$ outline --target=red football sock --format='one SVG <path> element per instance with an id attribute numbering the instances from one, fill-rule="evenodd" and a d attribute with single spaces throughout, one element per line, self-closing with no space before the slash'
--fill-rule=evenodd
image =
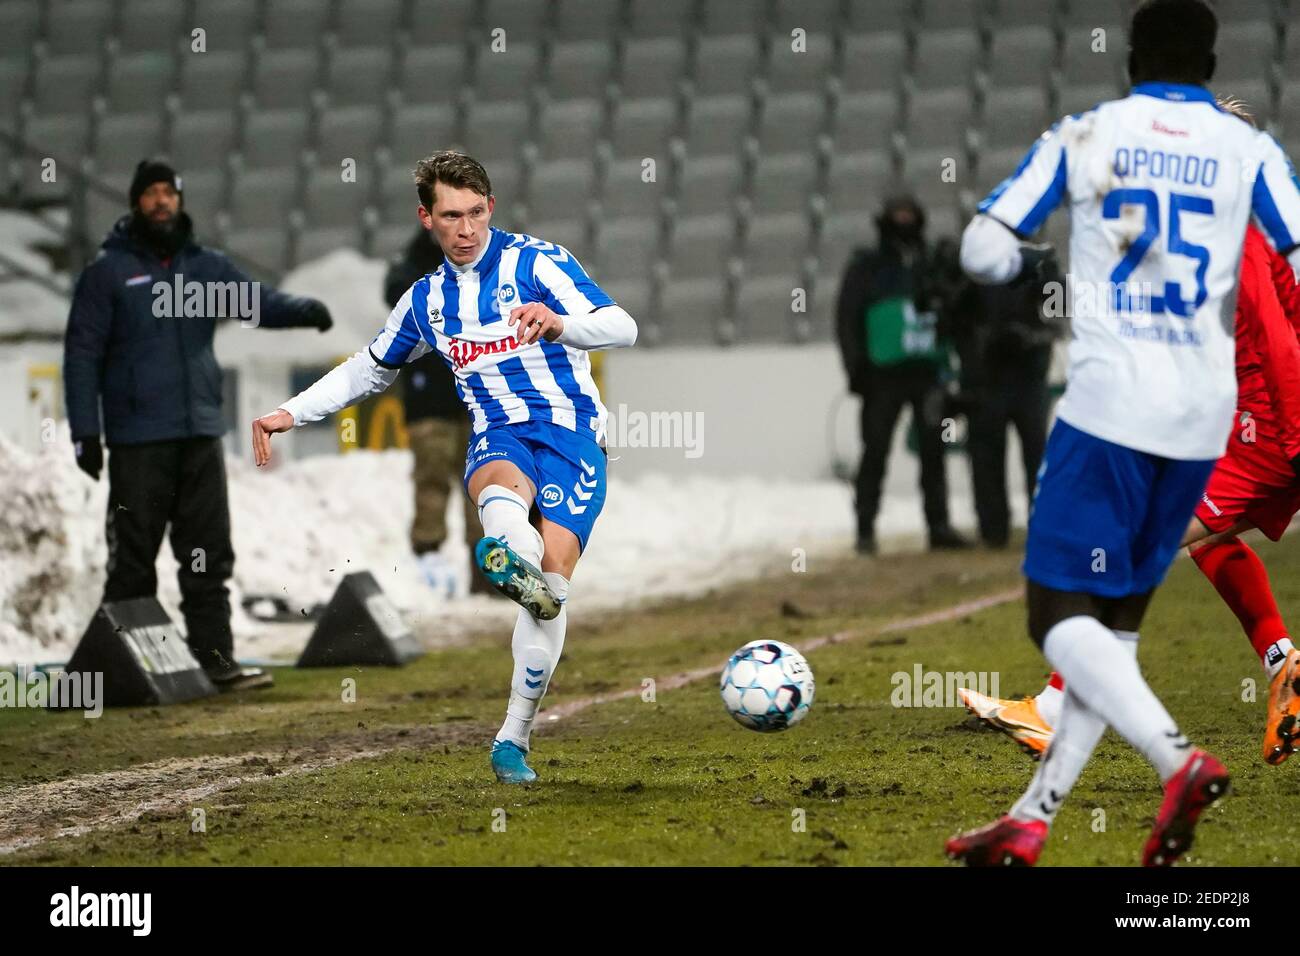
<path id="1" fill-rule="evenodd" d="M 1264 564 L 1253 550 L 1238 538 L 1230 538 L 1192 551 L 1191 557 L 1238 619 L 1257 654 L 1265 662 L 1265 652 L 1274 643 L 1288 636 L 1288 632 L 1274 598 Z"/>

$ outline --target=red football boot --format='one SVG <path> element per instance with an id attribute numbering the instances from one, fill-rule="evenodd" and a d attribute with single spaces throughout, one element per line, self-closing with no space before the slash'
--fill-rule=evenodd
<path id="1" fill-rule="evenodd" d="M 1144 847 L 1143 866 L 1170 866 L 1192 846 L 1195 826 L 1202 812 L 1229 792 L 1230 780 L 1227 770 L 1218 759 L 1202 750 L 1195 750 L 1184 765 L 1165 785 L 1165 794 L 1150 836 Z"/>
<path id="2" fill-rule="evenodd" d="M 993 823 L 951 838 L 945 843 L 948 858 L 963 861 L 969 866 L 1031 866 L 1036 863 L 1047 837 L 1048 829 L 1047 824 L 1039 820 L 1022 821 L 1006 815 Z"/>

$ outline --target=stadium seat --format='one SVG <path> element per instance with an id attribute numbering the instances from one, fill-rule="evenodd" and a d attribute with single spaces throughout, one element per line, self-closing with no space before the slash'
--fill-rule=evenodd
<path id="1" fill-rule="evenodd" d="M 404 103 L 454 103 L 461 89 L 467 85 L 468 64 L 466 52 L 462 46 L 447 44 L 434 46 L 411 47 L 402 59 L 400 89 Z"/>
<path id="2" fill-rule="evenodd" d="M 476 0 L 411 0 L 410 20 L 407 26 L 412 44 L 420 46 L 442 45 L 451 43 L 454 38 L 471 36 L 478 27 L 479 6 Z"/>
<path id="3" fill-rule="evenodd" d="M 295 248 L 293 265 L 297 266 L 320 258 L 343 248 L 360 249 L 361 241 L 360 229 L 356 224 L 325 227 L 311 227 L 306 229 L 298 236 Z"/>
<path id="4" fill-rule="evenodd" d="M 880 92 L 876 93 L 857 93 L 842 97 L 837 108 L 834 112 L 832 133 L 836 152 L 854 152 L 866 149 L 890 149 L 892 140 L 892 133 L 898 127 L 899 99 L 894 93 Z"/>
<path id="5" fill-rule="evenodd" d="M 329 110 L 322 115 L 317 133 L 316 150 L 321 163 L 332 165 L 337 171 L 342 160 L 350 158 L 357 163 L 359 180 L 370 175 L 371 158 L 379 142 L 383 116 L 370 106 L 353 106 Z"/>
<path id="6" fill-rule="evenodd" d="M 184 111 L 215 109 L 233 109 L 245 84 L 248 65 L 248 56 L 240 51 L 210 51 L 202 55 L 188 55 L 181 58 L 180 93 Z"/>
<path id="7" fill-rule="evenodd" d="M 1060 115 L 1074 115 L 1091 109 L 1100 103 L 1114 99 L 1123 93 L 1114 82 L 1100 84 L 1083 84 L 1064 86 L 1061 91 L 1056 113 Z"/>
<path id="8" fill-rule="evenodd" d="M 778 37 L 772 43 L 766 68 L 766 79 L 769 92 L 773 94 L 816 92 L 823 90 L 832 71 L 833 55 L 833 39 L 825 34 L 811 33 L 806 36 L 806 48 L 796 51 L 792 49 L 792 41 L 787 37 Z"/>
<path id="9" fill-rule="evenodd" d="M 688 106 L 684 135 L 687 153 L 691 156 L 725 154 L 738 155 L 743 141 L 751 127 L 751 105 L 748 97 L 736 96 L 722 96 L 706 98 L 694 98 Z"/>
<path id="10" fill-rule="evenodd" d="M 82 117 L 63 115 L 37 115 L 24 126 L 25 141 L 38 152 L 36 156 L 28 155 L 22 158 L 20 183 L 25 197 L 46 200 L 67 196 L 72 177 L 64 173 L 69 169 L 75 170 L 87 151 L 89 127 Z M 46 157 L 56 159 L 56 177 L 54 182 L 42 182 L 41 160 Z"/>
<path id="11" fill-rule="evenodd" d="M 619 102 L 615 109 L 611 130 L 611 144 L 615 157 L 653 157 L 661 164 L 667 163 L 669 141 L 675 130 L 677 115 L 676 103 L 669 99 L 639 99 Z"/>
<path id="12" fill-rule="evenodd" d="M 748 95 L 754 78 L 758 75 L 760 64 L 760 50 L 757 37 L 749 35 L 702 37 L 697 45 L 691 72 L 695 96 L 711 96 L 729 94 Z"/>
<path id="13" fill-rule="evenodd" d="M 1271 24 L 1264 21 L 1221 24 L 1216 45 L 1217 62 L 1212 83 L 1216 90 L 1229 92 L 1232 84 L 1242 80 L 1259 80 L 1267 78 L 1267 72 L 1261 73 L 1261 64 L 1273 63 L 1277 33 Z"/>
<path id="14" fill-rule="evenodd" d="M 45 4 L 46 28 L 44 36 L 49 54 L 56 56 L 75 54 L 96 54 L 103 49 L 104 43 L 112 31 L 113 5 L 99 0 L 63 0 L 63 2 Z"/>
<path id="15" fill-rule="evenodd" d="M 216 51 L 243 51 L 247 49 L 250 37 L 258 31 L 260 0 L 196 0 L 192 28 L 203 28 L 207 57 Z M 187 30 L 187 39 L 191 36 L 193 30 Z"/>
<path id="16" fill-rule="evenodd" d="M 409 171 L 418 159 L 440 149 L 449 148 L 455 145 L 456 125 L 456 115 L 453 107 L 445 103 L 408 105 L 400 107 L 394 115 L 392 139 L 389 144 L 394 163 Z"/>
<path id="17" fill-rule="evenodd" d="M 353 0 L 338 5 L 338 18 L 333 31 L 343 47 L 391 47 L 394 37 L 399 33 L 403 5 L 402 0 Z"/>
<path id="18" fill-rule="evenodd" d="M 390 261 L 399 257 L 405 248 L 414 232 L 414 226 L 399 225 L 384 223 L 375 232 L 372 247 L 372 255 L 386 261 Z"/>
<path id="19" fill-rule="evenodd" d="M 721 277 L 674 278 L 663 287 L 658 322 L 673 345 L 694 345 L 717 344 L 719 324 L 726 318 L 726 283 Z"/>
<path id="20" fill-rule="evenodd" d="M 733 155 L 722 154 L 714 156 L 688 156 L 682 168 L 676 195 L 678 214 L 696 216 L 730 213 L 743 187 L 743 173 L 739 159 Z"/>
<path id="21" fill-rule="evenodd" d="M 657 214 L 661 203 L 668 193 L 669 167 L 662 161 L 657 164 L 655 182 L 644 182 L 642 159 L 631 159 L 611 163 L 605 174 L 600 191 L 603 215 L 610 216 L 652 216 Z"/>
<path id="22" fill-rule="evenodd" d="M 660 239 L 657 220 L 649 217 L 603 218 L 598 224 L 592 268 L 598 283 L 602 284 L 606 279 L 647 278 L 660 251 Z"/>
<path id="23" fill-rule="evenodd" d="M 544 39 L 552 6 L 550 2 L 540 3 L 535 0 L 481 0 L 484 31 L 490 38 L 491 31 L 497 28 L 506 29 L 507 50 L 517 41 L 535 44 Z"/>
<path id="24" fill-rule="evenodd" d="M 557 8 L 555 35 L 566 40 L 587 41 L 599 41 L 603 45 L 608 45 L 610 38 L 615 37 L 621 31 L 622 0 L 559 0 Z"/>
<path id="25" fill-rule="evenodd" d="M 254 70 L 254 91 L 259 108 L 272 110 L 290 107 L 305 107 L 309 105 L 311 93 L 315 85 L 319 69 L 319 57 L 313 49 L 267 49 L 258 57 Z"/>
<path id="26" fill-rule="evenodd" d="M 739 342 L 747 343 L 780 343 L 794 341 L 796 324 L 806 318 L 806 314 L 793 312 L 794 289 L 801 284 L 793 275 L 786 277 L 747 273 L 746 277 L 738 286 L 735 314 Z M 808 290 L 804 289 L 804 299 L 806 307 Z"/>
<path id="27" fill-rule="evenodd" d="M 296 172 L 290 169 L 265 169 L 243 174 L 230 186 L 230 215 L 234 229 L 261 228 L 284 229 L 288 212 L 294 206 L 296 194 Z"/>
<path id="28" fill-rule="evenodd" d="M 904 70 L 906 51 L 903 35 L 894 33 L 876 34 L 853 34 L 845 38 L 843 63 L 842 84 L 845 92 L 868 92 L 875 93 L 894 90 L 899 86 Z"/>
<path id="29" fill-rule="evenodd" d="M 15 0 L 0 5 L 0 62 L 4 62 L 6 58 L 27 56 L 39 32 L 41 5 L 40 0 Z"/>
<path id="30" fill-rule="evenodd" d="M 634 39 L 627 43 L 624 50 L 619 80 L 623 99 L 656 97 L 665 98 L 675 95 L 679 81 L 686 75 L 686 49 L 683 42 L 675 38 Z"/>
<path id="31" fill-rule="evenodd" d="M 1113 32 L 1107 35 L 1104 53 L 1093 50 L 1092 26 L 1073 28 L 1064 35 L 1061 66 L 1063 82 L 1067 85 L 1092 85 L 1109 84 L 1117 88 L 1124 84 L 1127 52 L 1123 36 Z"/>
<path id="32" fill-rule="evenodd" d="M 1116 28 L 1126 30 L 1129 19 L 1129 7 L 1128 0 L 1064 0 L 1065 5 L 1063 19 L 1064 24 L 1069 28 L 1086 27 L 1090 29 L 1094 27 Z M 1123 49 L 1125 45 L 1123 37 L 1110 37 L 1111 40 L 1119 39 L 1118 49 Z"/>
<path id="33" fill-rule="evenodd" d="M 1267 129 L 1276 118 L 1270 85 L 1260 80 L 1238 80 L 1227 84 L 1213 83 L 1215 90 L 1221 95 L 1230 95 L 1242 101 L 1254 116 L 1260 129 Z"/>
<path id="34" fill-rule="evenodd" d="M 613 75 L 613 47 L 608 41 L 592 40 L 559 42 L 550 48 L 545 82 L 548 94 L 554 98 L 585 98 L 602 96 Z"/>
<path id="35" fill-rule="evenodd" d="M 87 190 L 85 196 L 85 222 L 84 233 L 96 247 L 102 241 L 116 223 L 126 212 L 125 203 L 115 195 L 108 195 L 97 190 Z"/>
<path id="36" fill-rule="evenodd" d="M 529 130 L 529 109 L 524 103 L 515 101 L 504 101 L 492 103 L 475 103 L 469 108 L 464 134 L 466 147 L 469 153 L 485 163 L 495 159 L 513 159 L 519 156 L 523 143 L 527 141 Z"/>
<path id="37" fill-rule="evenodd" d="M 845 153 L 837 149 L 832 156 L 827 195 L 829 214 L 834 215 L 856 210 L 866 217 L 874 217 L 884 197 L 891 188 L 894 172 L 888 154 L 882 151 L 871 151 L 856 153 Z"/>
<path id="38" fill-rule="evenodd" d="M 1287 32 L 1281 65 L 1281 75 L 1286 81 L 1293 82 L 1300 79 L 1300 29 L 1292 29 Z"/>
<path id="39" fill-rule="evenodd" d="M 633 37 L 681 37 L 692 26 L 693 16 L 694 0 L 630 0 L 630 11 L 628 19 L 628 27 Z"/>
<path id="40" fill-rule="evenodd" d="M 250 170 L 291 167 L 297 164 L 301 151 L 307 144 L 308 124 L 306 114 L 300 110 L 278 110 L 258 111 L 251 114 L 244 125 L 241 143 L 241 153 L 245 164 Z"/>
<path id="41" fill-rule="evenodd" d="M 98 55 L 71 54 L 45 58 L 37 62 L 35 71 L 34 104 L 36 114 L 47 117 L 59 113 L 84 115 L 88 113 L 91 99 L 100 89 L 101 74 L 100 61 Z"/>
<path id="42" fill-rule="evenodd" d="M 1040 89 L 1045 89 L 1043 81 L 1055 66 L 1057 55 L 1055 36 L 1045 27 L 1026 26 L 999 30 L 993 34 L 988 64 L 989 83 L 994 87 L 1020 87 L 1032 82 Z"/>
<path id="43" fill-rule="evenodd" d="M 331 0 L 276 0 L 264 6 L 262 32 L 268 48 L 278 50 L 314 48 L 329 25 Z"/>
<path id="44" fill-rule="evenodd" d="M 683 216 L 674 221 L 668 244 L 669 266 L 673 285 L 680 279 L 708 276 L 720 279 L 725 275 L 728 260 L 732 256 L 735 237 L 735 226 L 731 215 L 717 214 L 706 216 Z"/>
<path id="45" fill-rule="evenodd" d="M 563 159 L 590 158 L 593 145 L 599 137 L 603 120 L 603 109 L 601 101 L 589 99 L 569 99 L 549 102 L 541 109 L 537 126 L 539 158 L 544 161 Z"/>
<path id="46" fill-rule="evenodd" d="M 849 16 L 848 29 L 855 32 L 901 32 L 908 24 L 913 4 L 912 0 L 872 0 L 866 3 L 852 3 L 848 5 Z"/>
<path id="47" fill-rule="evenodd" d="M 123 53 L 172 53 L 181 40 L 189 40 L 192 27 L 184 4 L 177 3 L 172 0 L 133 0 L 120 5 L 120 18 L 116 35 Z"/>
<path id="48" fill-rule="evenodd" d="M 980 26 L 980 13 L 985 4 L 972 0 L 918 0 L 918 24 L 924 31 L 947 30 L 961 30 L 973 35 Z"/>
<path id="49" fill-rule="evenodd" d="M 1054 120 L 1049 113 L 1046 90 L 1040 86 L 990 91 L 985 102 L 983 132 L 983 143 L 986 148 L 1028 147 Z"/>
<path id="50" fill-rule="evenodd" d="M 589 258 L 590 249 L 587 242 L 585 221 L 579 218 L 540 219 L 530 213 L 529 221 L 526 231 L 531 236 L 563 246 L 582 262 Z"/>
<path id="51" fill-rule="evenodd" d="M 1213 7 L 1221 25 L 1228 25 L 1236 22 L 1254 20 L 1267 22 L 1271 24 L 1277 20 L 1280 11 L 1279 4 L 1274 0 L 1216 0 Z"/>
<path id="52" fill-rule="evenodd" d="M 926 227 L 926 235 L 931 242 L 943 239 L 959 240 L 961 230 L 961 214 L 957 206 L 946 204 L 938 204 L 926 209 L 927 222 Z"/>
<path id="53" fill-rule="evenodd" d="M 1300 138 L 1300 77 L 1295 77 L 1284 84 L 1280 92 L 1277 121 L 1285 141 L 1293 142 Z M 1288 150 L 1288 154 L 1294 162 L 1300 159 L 1300 155 L 1293 151 Z"/>
<path id="54" fill-rule="evenodd" d="M 651 310 L 652 284 L 650 280 L 634 276 L 607 276 L 603 271 L 594 277 L 600 287 L 638 322 L 638 344 L 645 344 L 656 322 Z"/>
<path id="55" fill-rule="evenodd" d="M 859 211 L 839 212 L 832 209 L 826 218 L 820 233 L 818 247 L 818 273 L 834 277 L 836 289 L 843 277 L 842 273 L 854 251 L 859 248 L 873 246 L 876 241 L 876 230 L 874 218 L 883 197 L 878 197 L 870 212 Z"/>
<path id="56" fill-rule="evenodd" d="M 994 34 L 1003 30 L 1026 27 L 1039 27 L 1052 30 L 1058 17 L 1058 0 L 993 0 L 992 13 L 994 24 Z"/>
<path id="57" fill-rule="evenodd" d="M 901 186 L 916 196 L 923 206 L 930 207 L 941 205 L 957 206 L 961 190 L 968 187 L 973 180 L 973 169 L 964 155 L 954 156 L 948 149 L 910 150 L 904 153 Z M 952 181 L 946 181 L 943 172 L 948 160 L 954 160 L 954 175 Z"/>
<path id="58" fill-rule="evenodd" d="M 917 94 L 913 97 L 904 131 L 908 150 L 946 148 L 951 156 L 964 155 L 966 131 L 970 124 L 972 112 L 971 92 L 968 87 L 945 89 Z"/>
<path id="59" fill-rule="evenodd" d="M 209 242 L 215 239 L 217 214 L 222 210 L 225 199 L 226 173 L 219 169 L 190 170 L 177 166 L 182 178 L 184 208 L 190 216 L 201 242 Z"/>
<path id="60" fill-rule="evenodd" d="M 975 203 L 981 201 L 1001 182 L 1013 173 L 1032 145 L 1032 141 L 1027 141 L 1019 147 L 1010 146 L 999 149 L 985 149 L 979 153 L 973 192 Z"/>
<path id="61" fill-rule="evenodd" d="M 764 154 L 801 151 L 809 152 L 815 147 L 818 136 L 824 132 L 826 106 L 824 97 L 811 92 L 768 96 L 760 112 L 758 134 L 760 151 Z"/>
<path id="62" fill-rule="evenodd" d="M 538 44 L 517 39 L 507 42 L 505 49 L 498 52 L 485 46 L 479 50 L 475 64 L 474 93 L 477 98 L 484 101 L 498 101 L 522 98 L 527 92 L 541 85 L 541 56 Z"/>
<path id="63" fill-rule="evenodd" d="M 914 67 L 914 77 L 917 88 L 921 90 L 932 90 L 955 87 L 970 87 L 979 52 L 979 41 L 977 36 L 967 30 L 945 30 L 922 33 L 918 36 Z"/>
<path id="64" fill-rule="evenodd" d="M 791 212 L 805 212 L 816 183 L 816 162 L 807 152 L 774 156 L 768 155 L 760 156 L 754 172 L 752 194 L 755 212 L 760 215 Z"/>
<path id="65" fill-rule="evenodd" d="M 329 58 L 324 83 L 331 107 L 365 105 L 372 109 L 383 102 L 386 94 L 392 88 L 394 65 L 391 50 L 381 47 L 354 47 L 336 49 Z"/>
<path id="66" fill-rule="evenodd" d="M 99 122 L 95 131 L 94 155 L 97 169 L 103 172 L 115 172 L 129 176 L 138 162 L 145 156 L 158 155 L 163 152 L 163 112 L 159 110 L 154 112 L 130 114 L 113 114 L 103 117 Z"/>
<path id="67" fill-rule="evenodd" d="M 25 63 L 15 58 L 0 58 L 0 125 L 12 125 L 25 91 L 24 87 L 29 71 Z M 1 164 L 0 172 L 4 172 Z"/>
<path id="68" fill-rule="evenodd" d="M 807 35 L 822 34 L 833 36 L 841 27 L 841 4 L 836 0 L 777 0 L 773 14 L 773 35 L 780 39 L 789 38 L 792 30 L 796 28 L 804 29 Z"/>
<path id="69" fill-rule="evenodd" d="M 417 192 L 412 176 L 414 161 L 393 164 L 381 172 L 380 199 L 379 211 L 381 224 L 384 228 L 400 226 L 413 231 L 416 219 L 416 208 L 419 201 Z M 494 180 L 494 189 L 498 188 Z"/>
<path id="70" fill-rule="evenodd" d="M 289 264 L 289 243 L 286 234 L 279 228 L 233 229 L 227 236 L 225 242 L 226 248 L 237 257 L 236 264 L 247 270 L 253 266 L 276 273 L 283 272 Z M 255 275 L 260 269 L 251 268 Z"/>
<path id="71" fill-rule="evenodd" d="M 723 3 L 705 3 L 701 5 L 696 20 L 696 28 L 701 30 L 704 35 L 748 34 L 760 31 L 765 24 L 765 0 L 727 0 Z"/>
<path id="72" fill-rule="evenodd" d="M 154 53 L 146 52 L 116 57 L 109 65 L 107 86 L 110 109 L 119 112 L 130 112 L 143 110 L 151 107 L 161 112 L 168 94 L 172 91 L 174 84 L 174 61 L 171 53 Z"/>
<path id="73" fill-rule="evenodd" d="M 777 275 L 784 277 L 786 284 L 785 302 L 788 310 L 790 292 L 809 245 L 811 234 L 807 216 L 801 213 L 787 213 L 777 215 L 756 217 L 750 225 L 744 241 L 744 274 L 747 280 L 757 277 Z"/>
<path id="74" fill-rule="evenodd" d="M 528 191 L 528 207 L 530 218 L 547 220 L 581 216 L 585 213 L 587 205 L 595 196 L 595 173 L 591 159 L 570 159 L 540 164 L 534 169 L 530 179 Z"/>

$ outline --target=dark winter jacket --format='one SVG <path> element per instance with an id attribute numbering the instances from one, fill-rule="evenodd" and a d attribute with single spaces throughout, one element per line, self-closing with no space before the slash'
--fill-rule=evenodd
<path id="1" fill-rule="evenodd" d="M 78 276 L 65 335 L 64 374 L 66 407 L 73 439 L 97 439 L 102 432 L 109 447 L 223 434 L 222 374 L 212 348 L 216 321 L 225 317 L 212 311 L 206 283 L 238 283 L 249 306 L 254 303 L 250 280 L 222 254 L 194 243 L 190 218 L 182 212 L 181 227 L 186 231 L 185 242 L 169 261 L 162 260 L 133 235 L 130 216 L 122 217 L 109 233 L 98 256 Z M 258 327 L 277 328 L 329 325 L 328 309 L 314 299 L 293 296 L 259 285 L 256 302 Z M 155 294 L 154 285 L 160 281 L 175 290 L 178 276 L 183 290 L 190 283 L 204 283 L 205 296 L 190 298 L 195 316 L 175 311 L 176 297 Z"/>
<path id="2" fill-rule="evenodd" d="M 858 248 L 850 259 L 841 282 L 836 315 L 837 336 L 846 373 L 849 379 L 850 391 L 863 395 L 876 366 L 868 350 L 865 318 L 868 308 L 879 300 L 895 297 L 910 297 L 918 312 L 936 312 L 941 316 L 946 312 L 944 301 L 947 294 L 948 263 L 930 246 L 906 247 L 885 241 L 876 248 Z M 906 362 L 893 367 L 900 372 L 917 372 L 926 367 L 932 368 L 937 377 L 938 369 L 928 362 Z"/>
<path id="3" fill-rule="evenodd" d="M 431 352 L 404 367 L 402 376 L 405 419 L 409 422 L 425 418 L 460 420 L 466 417 L 466 410 L 456 390 L 453 374 L 439 354 Z M 444 261 L 443 253 L 429 233 L 421 227 L 408 244 L 401 257 L 391 263 L 385 277 L 384 294 L 389 306 L 393 307 L 417 280 L 437 269 Z"/>

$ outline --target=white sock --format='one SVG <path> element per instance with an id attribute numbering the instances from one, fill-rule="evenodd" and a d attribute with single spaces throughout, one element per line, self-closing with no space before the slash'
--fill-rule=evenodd
<path id="1" fill-rule="evenodd" d="M 1042 719 L 1050 726 L 1054 728 L 1058 725 L 1065 695 L 1063 690 L 1048 684 L 1035 698 L 1035 704 Z"/>
<path id="2" fill-rule="evenodd" d="M 520 608 L 512 638 L 512 651 L 514 658 L 514 673 L 506 718 L 495 739 L 512 741 L 525 750 L 529 748 L 531 728 L 540 704 L 563 649 L 567 624 L 567 607 L 562 607 L 559 616 L 549 621 L 537 620 L 528 612 Z M 545 581 L 562 605 L 567 598 L 569 580 L 557 572 L 544 572 Z"/>
<path id="3" fill-rule="evenodd" d="M 1020 820 L 1039 820 L 1050 824 L 1084 768 L 1106 728 L 1105 722 L 1092 711 L 1068 688 L 1063 692 L 1053 688 L 1063 698 L 1051 742 L 1028 789 L 1012 808 L 1010 814 Z"/>
<path id="4" fill-rule="evenodd" d="M 1269 646 L 1264 655 L 1265 667 L 1268 676 L 1271 681 L 1283 667 L 1290 651 L 1295 648 L 1289 637 L 1284 637 Z"/>
<path id="5" fill-rule="evenodd" d="M 540 565 L 543 543 L 540 534 L 529 522 L 529 507 L 522 497 L 508 488 L 498 485 L 489 485 L 481 491 L 477 499 L 479 514 L 485 536 L 500 539 L 525 560 L 536 566 Z"/>
<path id="6" fill-rule="evenodd" d="M 1167 781 L 1183 766 L 1189 754 L 1190 745 L 1166 710 L 1142 678 L 1135 657 L 1116 634 L 1092 617 L 1080 615 L 1061 621 L 1050 629 L 1044 641 L 1044 655 L 1065 680 L 1067 693 L 1076 695 L 1084 705 L 1147 757 L 1163 781 Z"/>

